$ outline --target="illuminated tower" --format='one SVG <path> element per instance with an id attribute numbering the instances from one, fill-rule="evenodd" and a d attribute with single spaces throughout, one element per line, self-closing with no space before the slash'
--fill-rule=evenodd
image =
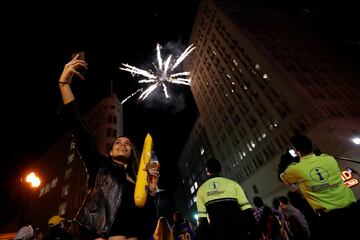
<path id="1" fill-rule="evenodd" d="M 281 156 L 289 146 L 289 137 L 297 132 L 307 134 L 321 151 L 337 156 L 353 158 L 359 156 L 359 148 L 350 139 L 360 133 L 360 95 L 359 68 L 346 52 L 341 51 L 316 28 L 313 16 L 280 10 L 250 7 L 235 1 L 215 1 L 205 0 L 200 3 L 190 40 L 197 48 L 187 63 L 187 68 L 191 73 L 191 89 L 200 113 L 201 120 L 215 155 L 222 163 L 224 169 L 223 174 L 242 184 L 251 200 L 254 195 L 259 195 L 269 202 L 277 195 L 285 193 L 289 189 L 277 179 L 277 166 Z M 348 166 L 359 167 L 348 162 L 338 161 L 342 169 Z M 355 191 L 359 198 L 359 191 L 354 187 Z"/>

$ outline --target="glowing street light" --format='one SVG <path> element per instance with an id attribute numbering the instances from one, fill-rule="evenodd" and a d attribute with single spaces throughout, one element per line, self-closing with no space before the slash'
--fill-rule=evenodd
<path id="1" fill-rule="evenodd" d="M 352 139 L 353 143 L 356 143 L 354 144 L 359 145 L 360 143 L 360 137 L 355 137 Z"/>
<path id="2" fill-rule="evenodd" d="M 30 186 L 33 188 L 38 188 L 36 187 L 40 186 L 41 182 L 40 178 L 37 176 L 36 175 L 34 172 L 31 172 L 31 173 L 27 175 L 26 179 L 25 179 L 27 183 L 30 183 Z"/>

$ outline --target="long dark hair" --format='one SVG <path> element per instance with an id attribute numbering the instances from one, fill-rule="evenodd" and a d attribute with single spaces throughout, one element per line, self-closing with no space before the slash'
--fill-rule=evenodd
<path id="1" fill-rule="evenodd" d="M 128 161 L 126 171 L 129 176 L 134 180 L 136 181 L 138 171 L 140 162 L 140 158 L 139 160 L 138 155 L 137 149 L 134 143 L 130 137 L 124 135 L 120 135 L 122 136 L 119 136 L 113 141 L 111 149 L 111 151 L 117 139 L 121 138 L 119 137 L 124 137 L 129 139 L 131 143 L 132 151 L 131 150 L 131 155 Z"/>
<path id="2" fill-rule="evenodd" d="M 157 240 L 173 240 L 172 231 L 169 224 L 167 219 L 164 217 L 160 217 L 158 220 L 157 226 L 153 235 L 154 239 Z"/>

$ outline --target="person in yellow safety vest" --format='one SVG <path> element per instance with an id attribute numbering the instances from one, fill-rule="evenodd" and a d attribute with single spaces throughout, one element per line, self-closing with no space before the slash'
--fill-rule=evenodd
<path id="1" fill-rule="evenodd" d="M 252 207 L 240 185 L 234 181 L 219 175 L 222 169 L 220 162 L 216 158 L 207 159 L 206 166 L 206 171 L 208 178 L 199 188 L 197 192 L 197 206 L 199 221 L 198 231 L 201 239 L 224 239 L 228 240 L 249 239 L 256 239 L 256 224 L 255 219 L 252 213 Z"/>
<path id="2" fill-rule="evenodd" d="M 341 171 L 335 158 L 327 154 L 315 155 L 313 151 L 312 141 L 306 135 L 297 135 L 290 138 L 290 142 L 296 153 L 300 158 L 300 162 L 290 164 L 280 176 L 281 180 L 285 183 L 291 185 L 297 185 L 304 197 L 309 203 L 312 208 L 319 216 L 315 233 L 312 233 L 315 239 L 356 239 L 355 236 L 356 225 L 353 219 L 360 215 L 360 205 L 358 204 L 354 194 L 350 188 L 346 187 L 341 178 Z"/>

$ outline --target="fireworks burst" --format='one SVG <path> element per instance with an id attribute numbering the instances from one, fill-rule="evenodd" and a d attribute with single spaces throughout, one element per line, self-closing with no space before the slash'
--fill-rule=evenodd
<path id="1" fill-rule="evenodd" d="M 195 48 L 192 44 L 187 48 L 184 51 L 178 58 L 172 61 L 172 55 L 168 56 L 164 62 L 161 55 L 161 47 L 158 43 L 156 48 L 157 54 L 157 64 L 153 64 L 154 68 L 147 71 L 130 65 L 122 63 L 122 67 L 119 69 L 130 72 L 133 76 L 138 75 L 146 78 L 138 81 L 138 83 L 152 84 L 145 89 L 141 88 L 138 89 L 122 101 L 123 103 L 133 96 L 138 92 L 142 92 L 139 97 L 140 101 L 146 99 L 156 88 L 160 87 L 163 91 L 166 98 L 170 98 L 168 93 L 166 83 L 190 85 L 191 79 L 186 77 L 190 76 L 190 72 L 175 72 L 175 70 L 179 65 Z"/>

